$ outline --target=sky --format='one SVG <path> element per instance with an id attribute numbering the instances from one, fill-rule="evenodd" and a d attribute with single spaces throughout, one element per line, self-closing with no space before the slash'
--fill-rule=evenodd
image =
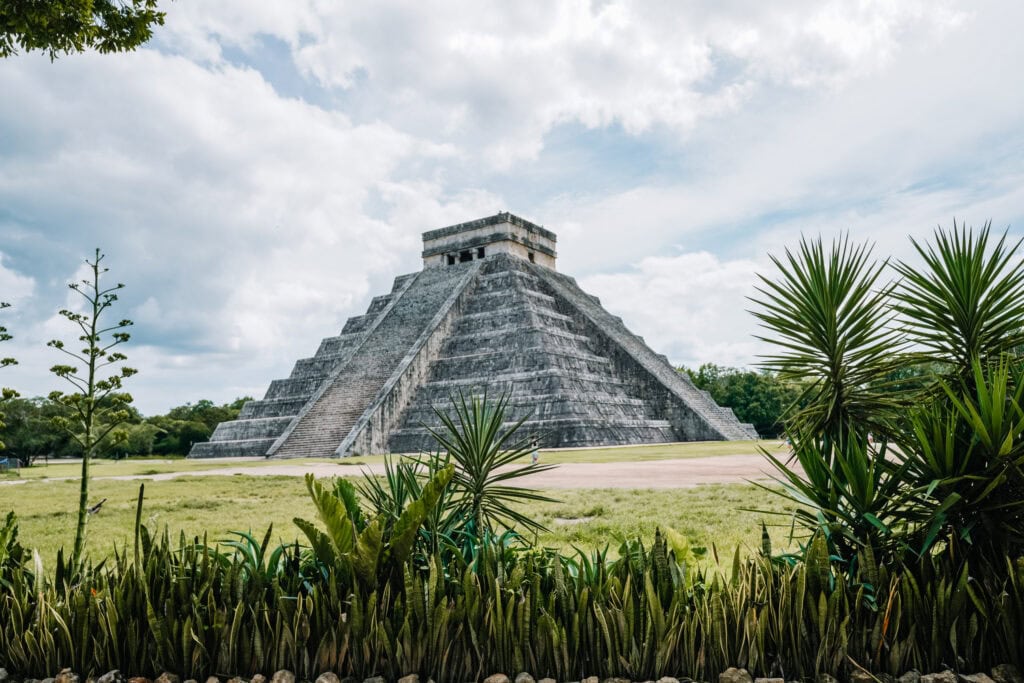
<path id="1" fill-rule="evenodd" d="M 0 300 L 13 304 L 0 318 L 15 338 L 0 349 L 21 363 L 0 371 L 0 383 L 31 397 L 62 387 L 47 369 L 63 360 L 45 342 L 75 336 L 57 310 L 79 305 L 66 284 L 81 278 L 84 259 L 101 247 L 111 283 L 125 283 L 111 317 L 133 319 L 132 339 L 123 350 L 139 373 L 126 384 L 147 416 L 187 402 L 256 396 L 367 306 L 398 275 L 420 269 L 421 232 L 508 210 L 558 233 L 559 266 L 675 364 L 752 366 L 766 350 L 749 310 L 757 274 L 772 275 L 771 259 L 806 236 L 871 241 L 878 256 L 914 260 L 912 243 L 957 220 L 1024 235 L 1024 40 L 1024 4 L 1018 2 L 721 0 L 713 3 L 583 1 L 338 3 L 327 0 L 176 0 L 161 3 L 167 19 L 150 44 L 131 54 L 48 57 L 37 52 L 0 60 Z"/>

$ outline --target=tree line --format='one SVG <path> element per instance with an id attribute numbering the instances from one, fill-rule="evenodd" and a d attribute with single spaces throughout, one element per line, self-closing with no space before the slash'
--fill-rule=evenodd
<path id="1" fill-rule="evenodd" d="M 708 392 L 718 405 L 731 408 L 741 422 L 752 424 L 761 437 L 772 438 L 781 436 L 784 430 L 783 419 L 788 410 L 799 404 L 804 387 L 793 382 L 782 380 L 777 374 L 770 371 L 722 366 L 712 363 L 704 363 L 694 370 L 683 366 L 677 370 L 687 376 L 697 388 Z"/>
<path id="2" fill-rule="evenodd" d="M 242 397 L 230 402 L 218 405 L 206 399 L 173 407 L 166 414 L 145 417 L 133 407 L 128 407 L 128 419 L 118 427 L 120 433 L 105 454 L 115 458 L 130 456 L 165 455 L 170 456 L 187 454 L 193 443 L 207 441 L 219 422 L 235 419 L 243 405 L 251 397 Z M 79 457 L 82 449 L 60 425 L 60 420 L 68 416 L 68 407 L 47 397 L 24 398 L 16 397 L 4 402 L 4 426 L 0 431 L 0 441 L 6 445 L 3 456 L 18 459 L 24 467 L 40 457 Z"/>

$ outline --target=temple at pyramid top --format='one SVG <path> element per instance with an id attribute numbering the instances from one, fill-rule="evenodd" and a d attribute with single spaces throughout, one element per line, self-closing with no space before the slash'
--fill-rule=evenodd
<path id="1" fill-rule="evenodd" d="M 556 261 L 556 234 L 510 213 L 504 212 L 492 216 L 423 233 L 424 248 L 422 253 L 424 268 L 455 265 L 485 258 L 490 255 L 505 254 L 523 259 L 554 270 Z"/>
<path id="2" fill-rule="evenodd" d="M 209 442 L 194 445 L 189 457 L 262 456 L 281 458 L 434 450 L 430 429 L 441 426 L 436 410 L 448 410 L 455 394 L 508 395 L 508 425 L 525 418 L 522 429 L 547 448 L 756 438 L 756 432 L 675 370 L 666 357 L 652 350 L 571 278 L 556 271 L 556 234 L 508 212 L 424 233 L 423 270 L 397 277 L 390 292 L 373 298 L 366 313 L 349 319 L 338 334 L 323 339 L 313 356 L 298 360 L 288 377 L 272 381 L 262 399 L 246 402 L 237 419 L 219 424 Z"/>

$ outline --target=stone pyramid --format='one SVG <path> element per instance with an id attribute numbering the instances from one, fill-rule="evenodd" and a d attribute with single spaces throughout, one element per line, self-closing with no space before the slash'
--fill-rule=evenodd
<path id="1" fill-rule="evenodd" d="M 719 406 L 602 307 L 598 299 L 582 291 L 572 278 L 556 272 L 555 234 L 509 213 L 502 214 L 425 233 L 422 271 L 397 277 L 390 293 L 373 299 L 366 314 L 349 319 L 339 335 L 324 339 L 313 357 L 297 361 L 289 378 L 272 381 L 263 399 L 247 403 L 236 420 L 219 424 L 209 442 L 194 445 L 189 457 L 262 456 L 285 458 L 431 450 L 435 445 L 426 427 L 440 425 L 432 406 L 446 408 L 456 392 L 510 396 L 509 423 L 527 415 L 523 433 L 535 435 L 546 448 L 758 438 L 752 426 L 740 423 L 730 409 Z"/>

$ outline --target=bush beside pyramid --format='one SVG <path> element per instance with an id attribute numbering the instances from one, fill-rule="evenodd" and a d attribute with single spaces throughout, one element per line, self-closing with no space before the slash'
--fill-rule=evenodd
<path id="1" fill-rule="evenodd" d="M 757 438 L 753 427 L 739 422 L 730 409 L 720 407 L 604 309 L 571 278 L 556 272 L 555 234 L 511 214 L 505 213 L 424 234 L 424 270 L 396 278 L 391 293 L 374 298 L 366 314 L 348 320 L 340 335 L 324 339 L 313 358 L 298 360 L 289 378 L 272 382 L 263 399 L 246 403 L 237 420 L 220 424 L 208 442 L 194 445 L 189 457 L 265 456 L 281 458 L 431 450 L 434 446 L 427 427 L 440 425 L 432 406 L 445 409 L 454 393 L 510 394 L 509 422 L 525 417 L 524 434 L 536 435 L 543 447 L 569 447 Z"/>

